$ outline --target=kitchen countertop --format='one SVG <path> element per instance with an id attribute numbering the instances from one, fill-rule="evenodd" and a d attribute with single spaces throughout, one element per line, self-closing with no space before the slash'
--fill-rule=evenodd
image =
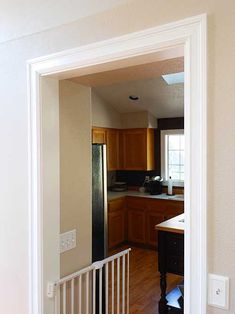
<path id="1" fill-rule="evenodd" d="M 161 231 L 165 231 L 174 233 L 178 233 L 183 234 L 184 232 L 184 214 L 182 214 L 175 217 L 165 221 L 155 226 L 155 229 Z"/>
<path id="2" fill-rule="evenodd" d="M 164 193 L 157 195 L 150 195 L 149 193 L 145 193 L 137 191 L 132 191 L 116 192 L 108 191 L 107 196 L 108 201 L 114 200 L 120 198 L 128 196 L 139 197 L 155 199 L 168 200 L 180 201 L 184 201 L 184 195 L 182 194 L 176 194 L 173 196 L 169 196 L 165 193 Z"/>

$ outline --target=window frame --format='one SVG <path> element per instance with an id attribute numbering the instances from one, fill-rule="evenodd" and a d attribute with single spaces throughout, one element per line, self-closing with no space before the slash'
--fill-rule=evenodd
<path id="1" fill-rule="evenodd" d="M 167 154 L 166 149 L 167 151 L 166 142 L 166 135 L 180 135 L 184 134 L 184 129 L 172 129 L 168 130 L 161 130 L 161 137 L 160 135 L 161 141 L 161 175 L 163 178 L 163 185 L 167 185 L 168 184 L 168 180 L 166 178 L 166 172 L 167 174 L 166 167 L 166 158 Z M 184 187 L 184 180 L 173 180 L 174 187 L 175 186 Z"/>

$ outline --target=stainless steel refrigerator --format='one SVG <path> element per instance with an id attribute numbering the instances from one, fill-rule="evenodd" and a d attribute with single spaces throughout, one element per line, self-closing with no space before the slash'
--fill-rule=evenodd
<path id="1" fill-rule="evenodd" d="M 98 261 L 104 259 L 107 255 L 107 177 L 106 154 L 106 145 L 102 144 L 92 144 L 92 262 Z"/>

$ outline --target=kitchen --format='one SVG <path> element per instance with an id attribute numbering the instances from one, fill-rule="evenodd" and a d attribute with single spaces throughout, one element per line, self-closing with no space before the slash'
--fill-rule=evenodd
<path id="1" fill-rule="evenodd" d="M 92 88 L 92 144 L 106 144 L 107 154 L 107 172 L 108 190 L 107 194 L 108 204 L 108 227 L 108 253 L 112 254 L 128 247 L 132 247 L 132 267 L 135 277 L 139 277 L 139 281 L 133 280 L 133 285 L 131 284 L 131 299 L 130 309 L 136 313 L 152 313 L 156 312 L 160 296 L 159 275 L 157 271 L 157 255 L 158 243 L 156 225 L 184 213 L 183 163 L 184 145 L 183 131 L 184 127 L 183 110 L 183 82 L 169 86 L 174 88 L 173 92 L 168 90 L 169 101 L 175 108 L 169 107 L 168 112 L 159 112 L 155 116 L 148 111 L 140 110 L 140 101 L 145 97 L 140 93 L 148 88 L 141 81 L 143 88 L 134 89 L 132 80 L 128 89 L 132 91 L 129 97 L 124 93 L 129 102 L 127 106 L 137 103 L 139 111 L 135 109 L 131 112 L 123 112 L 123 95 L 120 95 L 124 83 Z M 153 285 L 144 292 L 141 277 L 134 269 L 142 269 L 146 274 L 146 264 L 151 260 L 152 266 L 150 272 L 155 281 Z M 163 152 L 166 147 L 170 148 L 168 154 L 173 158 L 178 158 L 176 166 L 171 160 L 171 166 L 168 159 L 168 178 L 170 173 L 174 179 L 167 183 L 160 175 L 167 177 L 164 167 L 166 163 Z M 168 286 L 170 290 L 182 282 L 182 276 L 168 274 Z M 117 106 L 108 105 L 114 101 L 110 95 L 115 99 L 115 93 L 119 95 L 119 101 Z M 151 301 L 146 301 L 146 295 L 150 296 Z M 181 99 L 181 109 L 177 104 Z M 161 76 L 160 80 L 167 85 Z M 143 258 L 148 257 L 148 262 Z M 173 156 L 178 153 L 178 157 Z"/>

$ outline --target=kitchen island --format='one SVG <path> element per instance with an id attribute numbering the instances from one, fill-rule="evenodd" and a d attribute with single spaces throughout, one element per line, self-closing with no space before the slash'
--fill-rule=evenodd
<path id="1" fill-rule="evenodd" d="M 161 296 L 159 303 L 159 314 L 174 313 L 183 313 L 183 297 L 179 298 L 179 294 L 171 292 L 167 295 L 166 293 L 167 287 L 167 273 L 171 273 L 179 275 L 184 276 L 184 213 L 171 219 L 165 221 L 155 226 L 155 228 L 158 232 L 158 265 L 160 274 L 160 278 Z M 177 296 L 178 300 L 171 300 L 170 298 L 174 298 L 174 296 Z M 171 306 L 172 302 L 174 302 L 174 306 Z M 177 287 L 175 291 L 178 291 Z"/>

